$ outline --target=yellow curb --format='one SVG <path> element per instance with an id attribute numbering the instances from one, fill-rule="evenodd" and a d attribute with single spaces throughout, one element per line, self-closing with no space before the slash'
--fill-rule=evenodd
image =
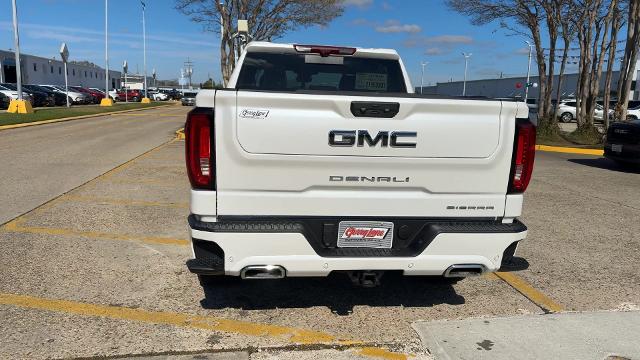
<path id="1" fill-rule="evenodd" d="M 550 152 L 568 153 L 573 154 L 595 155 L 600 156 L 604 155 L 604 150 L 594 149 L 585 149 L 581 148 L 563 147 L 554 146 L 540 145 L 536 145 L 536 150 Z"/>
<path id="2" fill-rule="evenodd" d="M 178 140 L 184 140 L 185 138 L 184 128 L 181 128 L 175 132 L 177 141 Z"/>
<path id="3" fill-rule="evenodd" d="M 156 106 L 137 109 L 124 110 L 94 114 L 82 115 L 71 117 L 32 122 L 18 124 L 6 125 L 0 126 L 0 131 L 5 130 L 46 124 L 76 120 L 81 119 L 90 118 L 107 115 L 111 115 L 125 113 L 134 112 L 164 107 L 176 105 L 174 104 L 164 104 Z"/>

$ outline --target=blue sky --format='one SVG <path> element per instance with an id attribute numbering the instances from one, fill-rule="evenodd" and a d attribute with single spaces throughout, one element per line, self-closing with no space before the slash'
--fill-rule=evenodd
<path id="1" fill-rule="evenodd" d="M 467 18 L 452 12 L 439 0 L 345 0 L 346 10 L 343 16 L 335 20 L 327 27 L 312 27 L 289 33 L 277 41 L 297 43 L 310 43 L 394 48 L 401 54 L 415 85 L 420 85 L 420 61 L 427 61 L 424 84 L 462 79 L 464 63 L 461 51 L 472 53 L 469 70 L 469 79 L 497 77 L 502 72 L 506 77 L 526 74 L 527 50 L 523 36 L 512 36 L 496 24 L 480 27 L 471 25 Z M 61 42 L 67 42 L 73 60 L 88 60 L 104 67 L 104 2 L 81 0 L 18 0 L 22 52 L 51 58 L 56 56 Z M 219 80 L 219 41 L 216 34 L 203 32 L 201 25 L 190 22 L 188 18 L 173 9 L 174 0 L 147 0 L 148 71 L 156 67 L 159 79 L 175 79 L 188 56 L 194 63 L 194 81 L 203 81 L 210 75 Z M 137 0 L 110 0 L 110 66 L 120 68 L 124 60 L 128 60 L 130 72 L 143 68 L 141 24 L 141 8 Z M 0 0 L 0 49 L 13 48 L 13 34 L 11 28 L 11 0 Z"/>

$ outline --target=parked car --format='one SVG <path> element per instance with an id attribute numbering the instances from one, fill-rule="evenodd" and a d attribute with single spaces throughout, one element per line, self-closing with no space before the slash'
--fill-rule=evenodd
<path id="1" fill-rule="evenodd" d="M 9 97 L 4 94 L 5 93 L 0 92 L 0 109 L 6 109 L 9 107 L 10 101 Z"/>
<path id="2" fill-rule="evenodd" d="M 197 93 L 198 92 L 185 92 L 184 91 L 182 99 L 181 97 L 181 102 L 183 106 L 195 106 L 196 104 L 195 97 L 196 99 Z"/>
<path id="3" fill-rule="evenodd" d="M 79 92 L 83 93 L 91 98 L 91 103 L 94 104 L 99 104 L 101 100 L 105 97 L 104 93 L 100 93 L 100 92 L 81 87 L 77 86 L 72 86 L 74 87 L 70 87 Z"/>
<path id="4" fill-rule="evenodd" d="M 182 97 L 182 93 L 179 91 L 175 89 L 159 89 L 159 93 L 160 92 L 167 94 L 171 100 L 180 100 Z"/>
<path id="5" fill-rule="evenodd" d="M 640 105 L 636 106 L 638 107 L 633 108 L 629 108 L 627 112 L 627 120 L 636 120 L 640 119 Z"/>
<path id="6" fill-rule="evenodd" d="M 91 102 L 91 97 L 81 92 L 73 90 L 72 87 L 69 87 L 68 95 L 70 104 L 87 104 Z M 64 86 L 54 85 L 39 85 L 47 89 L 65 94 L 66 97 L 67 92 Z"/>
<path id="7" fill-rule="evenodd" d="M 246 46 L 228 85 L 233 91 L 200 90 L 195 108 L 189 112 L 185 126 L 187 174 L 192 187 L 189 223 L 193 258 L 187 261 L 188 270 L 199 275 L 202 285 L 226 281 L 230 275 L 244 279 L 268 279 L 305 276 L 325 277 L 336 271 L 344 271 L 358 286 L 377 286 L 384 271 L 395 271 L 407 275 L 436 275 L 454 279 L 493 272 L 510 262 L 519 242 L 527 236 L 526 226 L 517 219 L 522 213 L 523 195 L 531 179 L 535 154 L 535 127 L 526 119 L 528 110 L 523 102 L 437 96 L 417 98 L 411 91 L 411 82 L 396 50 L 343 48 L 331 46 L 278 44 L 253 41 Z M 196 93 L 189 91 L 184 96 L 192 99 Z M 345 61 L 325 61 L 328 56 Z"/>
<path id="8" fill-rule="evenodd" d="M 129 102 L 137 102 L 141 101 L 144 96 L 142 91 L 138 90 L 129 89 L 125 90 L 126 89 L 121 89 L 118 93 L 118 97 L 123 101 L 125 100 Z"/>
<path id="9" fill-rule="evenodd" d="M 626 165 L 629 164 L 640 164 L 640 119 L 627 122 L 615 122 L 611 124 L 607 132 L 604 147 L 604 156 L 619 163 Z"/>
<path id="10" fill-rule="evenodd" d="M 160 92 L 155 91 L 151 92 L 151 91 L 147 94 L 149 94 L 149 98 L 150 98 L 155 101 L 165 101 L 169 100 L 169 96 L 167 94 Z"/>
<path id="11" fill-rule="evenodd" d="M 27 86 L 23 86 L 23 93 L 25 92 L 30 95 L 31 99 L 31 105 L 34 107 L 38 107 L 53 106 L 53 98 L 47 94 L 39 91 L 35 91 L 29 90 Z M 17 85 L 12 83 L 4 83 L 0 85 L 13 91 L 17 91 Z"/>
<path id="12" fill-rule="evenodd" d="M 8 100 L 17 100 L 18 98 L 18 94 L 17 90 L 13 90 L 3 85 L 5 84 L 0 84 L 0 92 L 2 93 L 10 99 Z M 23 91 L 22 94 L 23 99 L 28 101 L 32 104 L 33 104 L 33 100 L 32 98 L 27 92 Z"/>
<path id="13" fill-rule="evenodd" d="M 561 101 L 556 112 L 556 116 L 558 117 L 560 121 L 564 123 L 568 123 L 576 120 L 576 107 L 577 105 L 575 99 L 570 101 Z M 596 108 L 594 116 L 594 119 L 598 121 L 603 121 L 604 115 L 604 108 L 600 104 L 596 104 Z M 613 115 L 614 111 L 610 109 L 608 114 Z"/>
<path id="14" fill-rule="evenodd" d="M 27 91 L 32 92 L 38 92 L 46 94 L 51 100 L 50 106 L 61 106 L 66 105 L 66 98 L 65 94 L 54 91 L 43 87 L 38 85 L 29 84 L 27 85 L 23 85 Z"/>
<path id="15" fill-rule="evenodd" d="M 109 98 L 110 98 L 114 101 L 120 101 L 117 91 L 112 89 L 113 90 L 109 90 Z M 104 90 L 96 88 L 90 88 L 88 89 L 94 91 L 98 92 L 104 96 Z"/>

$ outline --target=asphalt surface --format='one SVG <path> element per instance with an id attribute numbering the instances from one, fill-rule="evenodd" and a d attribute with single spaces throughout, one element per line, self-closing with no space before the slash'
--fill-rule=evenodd
<path id="1" fill-rule="evenodd" d="M 157 109 L 81 120 L 0 131 L 0 199 L 0 223 L 3 223 L 67 191 L 164 142 L 184 121 L 183 117 L 167 116 L 183 113 L 182 109 L 174 107 L 165 107 Z"/>
<path id="2" fill-rule="evenodd" d="M 81 166 L 63 171 L 52 166 L 49 180 L 38 171 L 38 163 L 12 162 L 14 170 L 44 186 L 55 178 L 56 187 L 49 190 L 32 185 L 13 185 L 13 197 L 20 209 L 5 203 L 0 210 L 4 223 L 0 230 L 0 358 L 63 358 L 113 356 L 117 357 L 140 356 L 162 359 L 210 358 L 291 359 L 403 359 L 410 355 L 428 360 L 432 355 L 413 327 L 419 321 L 539 316 L 549 312 L 608 310 L 637 312 L 640 301 L 639 255 L 640 171 L 625 170 L 597 157 L 538 152 L 534 178 L 526 196 L 524 221 L 529 227 L 529 237 L 520 247 L 516 260 L 506 273 L 463 280 L 453 286 L 436 279 L 385 277 L 381 286 L 373 289 L 354 288 L 347 279 L 337 276 L 326 279 L 293 279 L 233 283 L 202 289 L 183 264 L 191 256 L 186 225 L 189 186 L 183 164 L 183 142 L 174 139 L 174 131 L 182 125 L 187 109 L 178 107 L 144 111 L 150 116 L 123 116 L 120 120 L 99 118 L 80 122 L 114 121 L 114 129 L 99 131 L 75 141 L 101 144 L 101 151 L 90 151 L 91 145 L 76 144 L 60 130 L 73 122 L 32 128 L 44 139 L 58 136 L 47 148 L 66 152 L 66 157 L 56 153 L 53 158 L 82 159 L 88 164 L 105 164 L 85 173 Z M 8 141 L 22 151 L 28 146 L 0 131 L 0 146 L 6 159 L 11 160 Z M 113 131 L 129 138 L 129 142 L 110 138 Z M 37 189 L 39 200 L 29 199 Z"/>

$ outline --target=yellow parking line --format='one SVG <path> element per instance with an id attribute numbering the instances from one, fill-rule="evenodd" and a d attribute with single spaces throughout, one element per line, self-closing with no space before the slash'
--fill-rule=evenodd
<path id="1" fill-rule="evenodd" d="M 190 204 L 186 203 L 177 203 L 167 202 L 149 201 L 135 200 L 121 199 L 105 198 L 88 196 L 72 195 L 67 195 L 64 197 L 64 201 L 78 201 L 110 204 L 117 205 L 125 205 L 147 207 L 162 207 L 179 208 L 188 209 Z"/>
<path id="2" fill-rule="evenodd" d="M 176 138 L 179 140 L 184 140 L 185 138 L 184 128 L 182 128 L 176 131 Z"/>
<path id="3" fill-rule="evenodd" d="M 26 219 L 20 217 L 9 222 L 0 228 L 1 229 L 8 232 L 39 234 L 54 236 L 73 236 L 107 240 L 124 241 L 134 241 L 153 244 L 185 246 L 189 245 L 189 240 L 185 239 L 141 236 L 125 234 L 118 234 L 93 231 L 86 231 L 63 228 L 37 227 L 27 226 L 22 225 Z"/>
<path id="4" fill-rule="evenodd" d="M 353 346 L 364 345 L 357 350 L 361 355 L 392 360 L 403 360 L 412 355 L 393 352 L 383 348 L 365 346 L 364 342 L 342 339 L 328 333 L 290 327 L 241 321 L 215 317 L 171 312 L 154 311 L 116 306 L 102 305 L 73 301 L 52 299 L 5 293 L 0 293 L 0 304 L 15 306 L 24 308 L 58 312 L 86 316 L 168 325 L 242 335 L 275 338 L 282 339 L 291 344 L 323 344 Z"/>
<path id="5" fill-rule="evenodd" d="M 595 149 L 585 149 L 581 148 L 563 147 L 554 146 L 540 145 L 536 145 L 536 150 L 544 151 L 549 152 L 553 152 L 568 153 L 575 154 L 594 155 L 601 156 L 605 153 L 603 150 Z"/>
<path id="6" fill-rule="evenodd" d="M 564 310 L 564 307 L 536 289 L 531 285 L 521 278 L 514 274 L 509 272 L 495 272 L 496 275 L 539 307 L 548 312 L 559 312 Z"/>

